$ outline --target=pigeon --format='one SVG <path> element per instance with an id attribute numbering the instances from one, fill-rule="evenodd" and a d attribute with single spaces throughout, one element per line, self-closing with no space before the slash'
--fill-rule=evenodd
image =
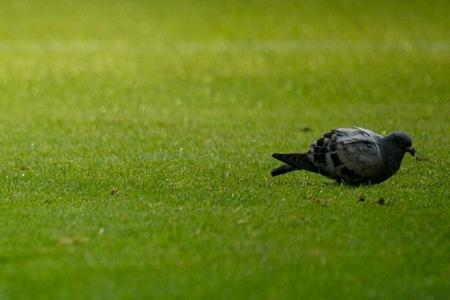
<path id="1" fill-rule="evenodd" d="M 351 185 L 372 184 L 380 183 L 386 180 L 395 174 L 399 169 L 403 158 L 406 152 L 415 157 L 415 149 L 412 144 L 412 139 L 408 134 L 402 131 L 396 131 L 384 136 L 363 128 L 356 127 L 352 128 L 338 128 L 326 133 L 312 144 L 307 153 L 295 153 L 287 154 L 275 153 L 271 156 L 285 164 L 271 171 L 271 175 L 276 176 L 297 170 L 304 170 L 320 174 L 335 180 L 339 183 L 343 183 Z"/>

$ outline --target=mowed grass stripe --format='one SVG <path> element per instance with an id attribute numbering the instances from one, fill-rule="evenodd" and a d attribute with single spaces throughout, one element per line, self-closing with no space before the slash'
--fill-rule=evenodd
<path id="1" fill-rule="evenodd" d="M 135 45 L 123 42 L 109 43 L 82 41 L 62 42 L 32 42 L 20 43 L 14 42 L 0 43 L 0 52 L 11 53 L 42 53 L 53 52 L 57 53 L 74 52 L 89 52 L 104 51 L 108 53 L 120 52 L 124 51 L 129 52 L 151 52 L 162 53 L 175 51 L 179 53 L 187 54 L 201 52 L 213 52 L 217 53 L 226 52 L 264 52 L 275 53 L 313 51 L 359 51 L 404 52 L 418 51 L 423 52 L 446 53 L 450 52 L 450 41 L 436 41 L 430 42 L 424 41 L 380 42 L 369 42 L 365 41 L 359 42 L 351 41 L 347 42 L 339 40 L 320 40 L 316 41 L 307 40 L 303 41 L 255 41 L 247 42 L 231 41 L 205 42 L 194 41 L 188 42 L 179 42 L 174 44 L 157 42 L 150 46 L 146 45 Z"/>
<path id="2" fill-rule="evenodd" d="M 247 299 L 317 299 L 381 298 L 446 299 L 448 295 L 450 262 L 449 202 L 450 162 L 449 149 L 450 71 L 447 2 L 401 1 L 225 1 L 37 1 L 18 0 L 0 2 L 0 299 L 134 299 L 138 298 Z M 313 140 L 331 128 L 356 125 L 384 133 L 402 128 L 413 136 L 419 159 L 406 157 L 398 174 L 383 184 L 353 188 L 336 184 L 325 178 L 302 171 L 272 179 L 269 172 L 279 164 L 270 157 L 273 152 L 305 151 Z"/>

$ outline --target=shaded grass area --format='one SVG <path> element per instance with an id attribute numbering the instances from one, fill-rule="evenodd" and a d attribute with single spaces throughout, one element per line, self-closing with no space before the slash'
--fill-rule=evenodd
<path id="1" fill-rule="evenodd" d="M 0 225 L 0 297 L 7 298 L 333 298 L 420 298 L 445 299 L 449 289 L 449 148 L 450 44 L 446 2 L 306 2 L 148 2 L 90 1 L 85 3 L 13 1 L 0 3 Z M 303 150 L 326 129 L 354 125 L 363 126 L 381 133 L 401 129 L 413 135 L 420 161 L 406 157 L 399 174 L 383 184 L 370 187 L 348 188 L 314 175 L 301 172 L 271 179 L 268 172 L 278 164 L 270 158 L 272 152 Z"/>

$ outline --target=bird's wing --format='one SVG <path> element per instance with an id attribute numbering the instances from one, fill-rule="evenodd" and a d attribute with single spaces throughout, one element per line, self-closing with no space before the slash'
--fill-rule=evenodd
<path id="1" fill-rule="evenodd" d="M 378 143 L 380 136 L 368 130 L 360 128 L 339 128 L 325 134 L 311 145 L 308 155 L 309 160 L 320 169 L 323 174 L 333 178 L 340 179 L 350 182 L 355 182 L 369 178 L 378 172 L 382 162 L 380 149 Z"/>

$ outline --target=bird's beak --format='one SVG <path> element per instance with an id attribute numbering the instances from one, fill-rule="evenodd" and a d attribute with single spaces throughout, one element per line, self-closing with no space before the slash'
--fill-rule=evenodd
<path id="1" fill-rule="evenodd" d="M 416 151 L 414 147 L 412 146 L 410 147 L 409 147 L 405 150 L 408 152 L 413 156 L 415 156 Z"/>

